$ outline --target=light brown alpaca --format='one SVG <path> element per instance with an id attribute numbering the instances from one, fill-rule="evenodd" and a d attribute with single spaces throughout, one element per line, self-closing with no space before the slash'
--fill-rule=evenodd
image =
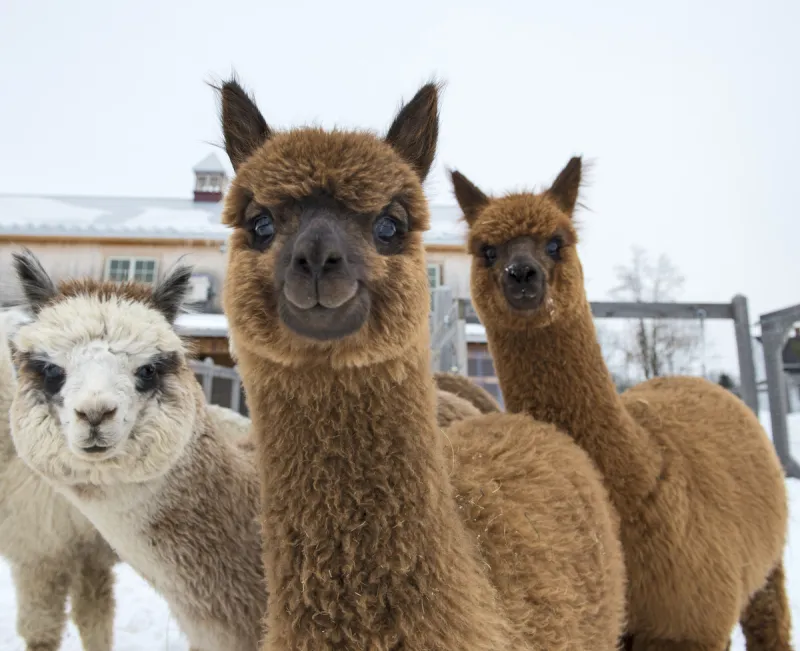
<path id="1" fill-rule="evenodd" d="M 739 615 L 750 650 L 789 650 L 790 626 L 781 558 L 787 529 L 787 499 L 782 470 L 769 439 L 753 413 L 731 393 L 704 379 L 679 377 L 651 379 L 618 396 L 603 359 L 583 285 L 583 271 L 576 251 L 577 235 L 572 219 L 581 180 L 581 158 L 573 158 L 548 190 L 538 194 L 522 193 L 491 199 L 457 171 L 452 174 L 455 194 L 469 224 L 469 251 L 473 254 L 472 294 L 476 310 L 484 324 L 508 411 L 524 412 L 569 432 L 600 467 L 620 516 L 628 573 L 628 627 L 635 649 L 703 651 L 724 651 Z"/>
<path id="2" fill-rule="evenodd" d="M 271 651 L 462 651 L 614 649 L 622 626 L 624 583 L 617 525 L 598 473 L 584 452 L 553 428 L 519 415 L 492 414 L 457 423 L 441 435 L 436 424 L 436 392 L 431 373 L 427 318 L 429 302 L 422 238 L 430 219 L 421 186 L 434 156 L 438 126 L 437 87 L 427 84 L 399 113 L 384 139 L 370 133 L 300 129 L 275 133 L 236 81 L 221 88 L 223 127 L 227 149 L 237 173 L 226 198 L 223 221 L 233 227 L 224 299 L 250 407 L 261 469 L 265 569 L 270 592 L 264 649 Z"/>

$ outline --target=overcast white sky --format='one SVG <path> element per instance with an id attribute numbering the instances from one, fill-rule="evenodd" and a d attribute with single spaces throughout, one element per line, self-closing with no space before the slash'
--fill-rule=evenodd
<path id="1" fill-rule="evenodd" d="M 654 255 L 666 252 L 687 277 L 685 300 L 726 301 L 739 291 L 750 298 L 751 316 L 800 302 L 800 234 L 794 194 L 800 144 L 800 4 L 795 0 L 672 0 L 662 3 L 614 0 L 450 2 L 432 0 L 396 2 L 145 0 L 130 2 L 99 0 L 0 0 L 0 193 L 187 196 L 192 190 L 191 167 L 220 139 L 214 95 L 203 81 L 235 71 L 255 94 L 267 120 L 278 128 L 310 122 L 385 129 L 400 101 L 433 75 L 446 81 L 438 162 L 427 188 L 433 203 L 453 203 L 444 167 L 456 166 L 489 192 L 538 186 L 551 180 L 574 152 L 596 161 L 585 199 L 593 212 L 584 213 L 582 253 L 591 299 L 602 300 L 614 282 L 614 266 L 629 259 L 631 245 L 640 244 Z M 718 350 L 727 359 L 732 349 L 731 328 L 722 327 Z"/>

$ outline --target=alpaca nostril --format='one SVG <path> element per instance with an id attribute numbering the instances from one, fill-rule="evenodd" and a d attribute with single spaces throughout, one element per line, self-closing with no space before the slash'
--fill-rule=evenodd
<path id="1" fill-rule="evenodd" d="M 518 284 L 530 284 L 536 279 L 537 275 L 536 267 L 532 265 L 524 263 L 518 263 L 507 266 L 506 270 L 507 276 Z"/>
<path id="2" fill-rule="evenodd" d="M 328 255 L 323 265 L 323 272 L 328 272 L 333 271 L 337 269 L 341 266 L 343 260 L 341 255 L 335 252 L 328 253 Z"/>
<path id="3" fill-rule="evenodd" d="M 307 258 L 304 253 L 299 254 L 295 255 L 293 262 L 296 269 L 301 272 L 305 274 L 311 274 L 311 268 Z"/>

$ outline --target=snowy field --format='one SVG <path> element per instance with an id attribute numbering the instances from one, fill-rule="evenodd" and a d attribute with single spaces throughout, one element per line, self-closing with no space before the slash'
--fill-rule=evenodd
<path id="1" fill-rule="evenodd" d="M 181 634 L 164 601 L 155 593 L 125 564 L 116 567 L 117 580 L 116 589 L 117 609 L 115 623 L 115 651 L 188 651 L 188 644 Z M 790 522 L 788 543 L 785 554 L 785 565 L 794 621 L 800 626 L 800 480 L 787 480 L 790 502 Z M 0 559 L 0 651 L 24 651 L 23 641 L 16 635 L 15 628 L 16 606 L 13 586 L 8 566 Z M 77 632 L 70 621 L 62 646 L 62 651 L 83 651 Z M 793 452 L 796 458 L 800 458 L 800 415 L 791 415 L 790 420 Z M 732 651 L 744 651 L 745 647 L 741 632 L 737 629 L 734 635 Z M 769 413 L 761 413 L 762 422 L 769 428 Z"/>

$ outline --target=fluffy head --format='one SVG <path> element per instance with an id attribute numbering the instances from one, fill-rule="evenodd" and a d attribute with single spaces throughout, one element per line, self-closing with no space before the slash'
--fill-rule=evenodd
<path id="1" fill-rule="evenodd" d="M 286 365 L 331 364 L 338 367 L 366 365 L 399 356 L 426 334 L 429 301 L 422 235 L 429 226 L 429 215 L 422 184 L 433 162 L 438 132 L 438 86 L 427 83 L 399 112 L 385 136 L 362 131 L 326 131 L 315 128 L 301 128 L 280 132 L 269 127 L 254 102 L 234 80 L 221 85 L 222 125 L 226 148 L 237 173 L 226 198 L 222 221 L 232 227 L 224 302 L 237 349 Z"/>
<path id="2" fill-rule="evenodd" d="M 469 226 L 468 249 L 472 257 L 471 292 L 476 309 L 481 319 L 515 330 L 547 325 L 568 314 L 584 300 L 583 274 L 576 248 L 578 237 L 573 218 L 581 181 L 581 158 L 573 157 L 548 189 L 540 193 L 516 193 L 497 198 L 489 197 L 457 170 L 451 173 L 455 195 Z"/>
<path id="3" fill-rule="evenodd" d="M 31 252 L 14 255 L 14 264 L 33 320 L 18 329 L 13 340 L 19 380 L 11 415 L 14 440 L 20 457 L 44 475 L 67 484 L 89 483 L 108 484 L 145 481 L 164 474 L 183 450 L 193 431 L 196 411 L 196 381 L 186 359 L 186 349 L 171 325 L 188 288 L 191 268 L 179 266 L 154 289 L 144 285 L 103 283 L 89 280 L 54 283 Z"/>

